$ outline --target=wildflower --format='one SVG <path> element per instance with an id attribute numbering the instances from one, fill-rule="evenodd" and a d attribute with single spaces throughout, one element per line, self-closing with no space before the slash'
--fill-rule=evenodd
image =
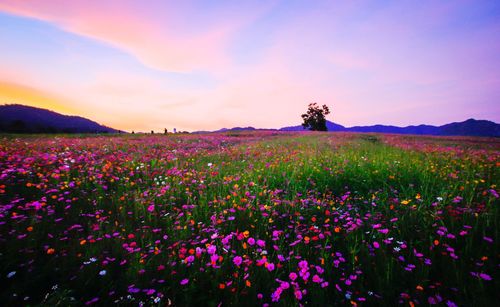
<path id="1" fill-rule="evenodd" d="M 54 248 L 51 248 L 47 249 L 46 253 L 49 255 L 51 255 L 55 253 L 55 249 Z"/>
<path id="2" fill-rule="evenodd" d="M 153 212 L 155 208 L 155 206 L 153 205 L 149 205 L 147 209 L 148 212 Z"/>
<path id="3" fill-rule="evenodd" d="M 265 241 L 258 239 L 260 240 L 256 240 L 258 241 L 256 242 L 258 246 L 264 248 L 265 246 Z"/>
<path id="4" fill-rule="evenodd" d="M 268 263 L 267 266 L 268 271 L 273 271 L 275 269 L 275 265 L 272 263 Z"/>
<path id="5" fill-rule="evenodd" d="M 182 285 L 185 285 L 189 283 L 189 279 L 186 278 L 180 281 L 181 286 Z"/>
<path id="6" fill-rule="evenodd" d="M 242 257 L 238 256 L 237 256 L 233 258 L 233 262 L 236 266 L 240 266 L 242 262 Z"/>
<path id="7" fill-rule="evenodd" d="M 15 276 L 17 272 L 15 271 L 13 271 L 7 274 L 7 278 L 10 278 L 14 276 L 14 274 Z"/>
<path id="8" fill-rule="evenodd" d="M 102 276 L 106 275 L 107 271 L 105 270 L 101 270 L 99 273 L 100 276 Z"/>
<path id="9" fill-rule="evenodd" d="M 255 244 L 255 239 L 251 237 L 247 239 L 248 244 L 252 246 Z"/>
<path id="10" fill-rule="evenodd" d="M 210 245 L 207 249 L 207 253 L 211 255 L 215 254 L 216 250 L 217 249 L 215 245 Z"/>
<path id="11" fill-rule="evenodd" d="M 298 277 L 296 273 L 295 272 L 291 272 L 289 275 L 289 279 L 293 281 L 295 281 L 297 278 Z"/>
<path id="12" fill-rule="evenodd" d="M 489 275 L 485 273 L 480 273 L 479 276 L 481 279 L 488 281 L 491 281 L 492 279 L 493 278 Z"/>
<path id="13" fill-rule="evenodd" d="M 312 279 L 313 282 L 318 283 L 319 283 L 323 281 L 319 276 L 315 274 Z"/>

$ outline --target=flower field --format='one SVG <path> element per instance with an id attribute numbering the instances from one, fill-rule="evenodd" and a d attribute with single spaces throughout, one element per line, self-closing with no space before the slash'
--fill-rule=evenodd
<path id="1" fill-rule="evenodd" d="M 295 306 L 390 306 L 395 305 L 496 306 L 499 286 L 499 229 L 500 139 L 400 136 L 392 135 L 324 133 L 242 132 L 222 134 L 190 135 L 45 136 L 4 136 L 0 138 L 0 279 L 0 303 L 11 306 L 30 305 L 65 306 L 70 305 L 219 306 L 272 305 Z"/>

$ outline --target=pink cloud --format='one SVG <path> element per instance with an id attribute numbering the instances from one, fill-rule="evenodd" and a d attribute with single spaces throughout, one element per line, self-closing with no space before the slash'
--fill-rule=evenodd
<path id="1" fill-rule="evenodd" d="M 131 1 L 65 1 L 61 0 L 49 1 L 28 0 L 24 1 L 6 0 L 0 2 L 0 10 L 7 13 L 47 21 L 67 31 L 99 40 L 132 54 L 144 64 L 156 69 L 179 72 L 188 72 L 196 70 L 215 69 L 229 65 L 230 58 L 227 49 L 232 39 L 239 29 L 250 23 L 268 10 L 273 5 L 260 5 L 255 8 L 249 5 L 227 5 L 223 7 L 207 9 L 202 16 L 188 3 L 178 4 L 167 4 L 163 1 L 148 1 L 147 5 Z"/>

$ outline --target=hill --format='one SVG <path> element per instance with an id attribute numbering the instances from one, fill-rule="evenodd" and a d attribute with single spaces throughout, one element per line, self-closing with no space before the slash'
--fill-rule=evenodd
<path id="1" fill-rule="evenodd" d="M 101 125 L 95 122 L 85 118 L 77 116 L 70 116 L 61 114 L 45 109 L 16 104 L 0 105 L 0 132 L 17 133 L 118 133 L 122 131 Z"/>
<path id="2" fill-rule="evenodd" d="M 328 131 L 368 132 L 385 133 L 410 134 L 421 135 L 432 135 L 455 136 L 481 136 L 500 137 L 500 124 L 485 120 L 468 119 L 468 120 L 461 122 L 456 122 L 440 126 L 424 125 L 400 127 L 388 125 L 357 126 L 351 127 L 345 127 L 327 120 L 327 125 Z M 282 131 L 304 131 L 305 129 L 300 125 L 296 126 L 292 126 L 278 129 Z"/>

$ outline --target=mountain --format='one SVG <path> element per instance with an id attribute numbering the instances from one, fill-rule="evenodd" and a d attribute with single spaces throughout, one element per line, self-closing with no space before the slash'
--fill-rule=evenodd
<path id="1" fill-rule="evenodd" d="M 500 124 L 485 120 L 469 119 L 463 122 L 456 122 L 440 126 L 424 125 L 401 127 L 386 125 L 358 126 L 350 127 L 346 127 L 327 121 L 327 125 L 328 131 L 368 132 L 406 134 L 427 135 L 465 136 L 481 136 L 500 137 Z M 281 128 L 280 131 L 305 131 L 301 125 Z"/>
<path id="2" fill-rule="evenodd" d="M 0 132 L 21 133 L 115 133 L 122 132 L 111 128 L 107 127 L 85 118 L 77 116 L 69 116 L 60 114 L 49 110 L 17 104 L 12 104 L 8 105 L 0 105 Z"/>
<path id="3" fill-rule="evenodd" d="M 326 124 L 328 131 L 332 132 L 339 131 L 346 131 L 346 128 L 343 126 L 332 122 L 327 120 L 326 123 Z M 278 129 L 281 131 L 308 131 L 301 126 L 303 125 L 298 125 L 300 126 L 293 126 L 285 127 Z"/>
<path id="4" fill-rule="evenodd" d="M 215 132 L 224 132 L 241 131 L 253 131 L 257 130 L 256 128 L 252 127 L 248 126 L 250 127 L 238 127 L 228 128 L 224 128 L 214 131 Z"/>

